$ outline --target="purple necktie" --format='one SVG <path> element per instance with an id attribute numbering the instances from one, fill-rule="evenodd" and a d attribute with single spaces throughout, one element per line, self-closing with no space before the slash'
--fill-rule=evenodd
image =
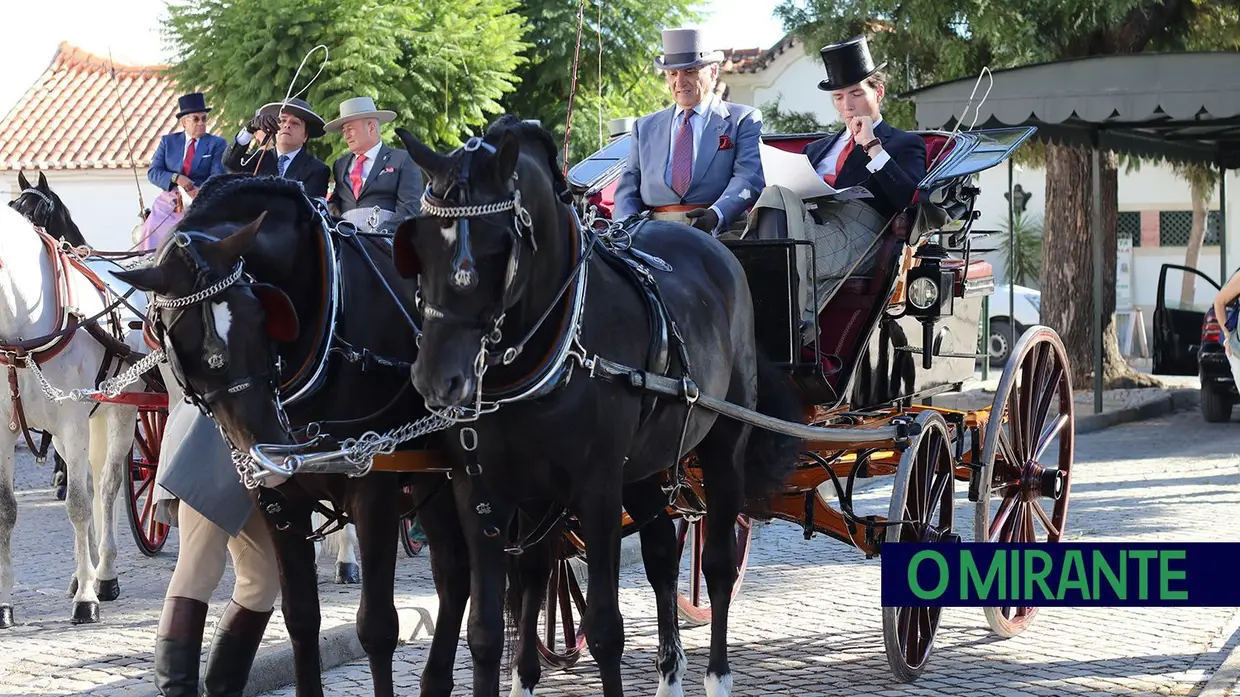
<path id="1" fill-rule="evenodd" d="M 690 121 L 693 111 L 687 109 L 676 136 L 672 167 L 672 188 L 682 198 L 687 194 L 692 178 L 693 156 L 693 131 Z"/>

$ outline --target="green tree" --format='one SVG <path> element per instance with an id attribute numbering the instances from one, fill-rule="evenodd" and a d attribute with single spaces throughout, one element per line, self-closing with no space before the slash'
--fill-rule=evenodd
<path id="1" fill-rule="evenodd" d="M 384 124 L 384 139 L 393 143 L 392 129 L 401 125 L 435 147 L 459 146 L 463 132 L 481 126 L 502 112 L 501 99 L 516 88 L 526 26 L 511 0 L 174 0 L 162 30 L 177 56 L 169 72 L 182 90 L 209 90 L 224 135 L 230 137 L 262 104 L 283 99 L 304 56 L 318 45 L 326 46 L 331 55 L 319 78 L 305 89 L 323 62 L 322 48 L 308 58 L 294 89 L 328 120 L 337 115 L 339 102 L 352 96 L 371 96 L 380 107 L 397 112 L 396 123 Z M 347 149 L 337 133 L 307 146 L 329 162 Z"/>
<path id="2" fill-rule="evenodd" d="M 502 101 L 506 110 L 521 117 L 537 119 L 563 143 L 570 101 L 573 107 L 568 160 L 574 163 L 605 145 L 607 135 L 606 123 L 613 118 L 638 117 L 671 104 L 663 78 L 654 68 L 653 60 L 661 51 L 661 30 L 698 21 L 700 14 L 690 9 L 698 0 L 577 0 L 522 0 L 517 10 L 530 23 L 526 61 L 518 68 L 519 86 Z M 580 45 L 578 49 L 578 21 L 581 25 Z M 575 77 L 573 70 L 575 58 L 579 62 Z"/>
<path id="3" fill-rule="evenodd" d="M 890 93 L 978 74 L 985 65 L 993 70 L 1037 62 L 1104 55 L 1189 49 L 1230 49 L 1240 46 L 1240 18 L 1236 0 L 1012 0 L 1000 3 L 963 0 L 867 0 L 858 4 L 841 0 L 784 0 L 779 13 L 815 46 L 864 32 L 877 56 L 890 60 Z M 1157 381 L 1135 374 L 1121 355 L 1114 321 L 1115 305 L 1117 194 L 1117 156 L 1106 152 L 1101 162 L 1103 242 L 1103 307 L 1096 313 L 1091 294 L 1075 290 L 1093 285 L 1090 221 L 1092 164 L 1089 150 L 1052 144 L 1044 148 L 1047 212 L 1044 221 L 1041 318 L 1063 337 L 1075 383 L 1084 386 L 1093 375 L 1093 317 L 1103 316 L 1103 378 L 1111 386 L 1153 385 Z M 914 127 L 911 104 L 895 98 L 884 108 L 884 117 L 905 128 Z"/>
<path id="4" fill-rule="evenodd" d="M 821 123 L 813 112 L 800 112 L 782 108 L 782 96 L 772 101 L 762 104 L 760 109 L 763 119 L 763 129 L 764 133 L 783 134 L 806 133 L 820 133 L 827 130 L 827 126 Z"/>
<path id="5" fill-rule="evenodd" d="M 1038 217 L 1018 209 L 1014 214 L 1010 231 L 1006 218 L 999 226 L 1004 232 L 1001 251 L 1005 266 L 1017 285 L 1036 287 L 1039 283 L 1042 260 L 1041 243 L 1043 227 Z"/>

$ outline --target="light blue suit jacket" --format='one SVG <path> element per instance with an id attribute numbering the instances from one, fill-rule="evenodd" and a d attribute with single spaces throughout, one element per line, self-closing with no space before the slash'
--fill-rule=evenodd
<path id="1" fill-rule="evenodd" d="M 716 232 L 725 229 L 753 205 L 765 185 L 760 156 L 761 113 L 753 107 L 726 102 L 715 97 L 709 108 L 710 115 L 698 145 L 690 187 L 683 199 L 670 187 L 669 163 L 673 122 L 679 107 L 675 106 L 642 117 L 636 121 L 630 136 L 630 151 L 614 197 L 613 218 L 619 220 L 649 208 L 671 205 L 698 205 L 715 208 L 720 214 L 720 224 Z M 720 149 L 726 139 L 732 147 Z"/>
<path id="2" fill-rule="evenodd" d="M 162 137 L 148 169 L 148 181 L 163 190 L 171 190 L 175 175 L 180 173 L 186 145 L 186 136 L 182 130 Z M 209 177 L 227 172 L 224 163 L 224 157 L 229 147 L 228 143 L 220 136 L 205 133 L 196 145 L 194 158 L 189 176 L 196 187 L 200 187 Z"/>

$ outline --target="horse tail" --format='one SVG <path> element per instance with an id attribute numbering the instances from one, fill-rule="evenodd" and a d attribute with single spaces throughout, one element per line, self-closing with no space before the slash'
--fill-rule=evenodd
<path id="1" fill-rule="evenodd" d="M 766 518 L 768 498 L 782 489 L 795 468 L 800 450 L 800 439 L 755 426 L 749 435 L 744 464 L 746 511 L 752 517 Z M 757 353 L 757 411 L 767 416 L 791 422 L 803 422 L 805 418 L 804 407 L 790 378 L 764 354 L 759 346 Z"/>

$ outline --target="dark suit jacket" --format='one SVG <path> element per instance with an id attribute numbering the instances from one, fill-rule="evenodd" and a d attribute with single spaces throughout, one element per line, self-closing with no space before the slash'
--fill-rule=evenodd
<path id="1" fill-rule="evenodd" d="M 926 150 L 924 141 L 920 136 L 891 127 L 884 119 L 875 128 L 875 135 L 881 142 L 891 160 L 875 173 L 866 168 L 871 158 L 859 147 L 854 147 L 837 176 L 835 188 L 840 189 L 861 184 L 874 195 L 872 199 L 861 199 L 887 218 L 891 218 L 911 204 L 918 182 L 926 175 Z M 838 137 L 847 137 L 847 130 L 822 138 L 807 145 L 803 151 L 816 169 Z"/>
<path id="2" fill-rule="evenodd" d="M 326 198 L 331 171 L 326 164 L 311 154 L 303 147 L 288 165 L 285 172 L 285 178 L 301 181 L 307 195 L 313 197 Z M 229 171 L 271 176 L 278 176 L 278 152 L 273 148 L 263 155 L 260 162 L 257 152 L 247 160 L 248 146 L 234 141 L 223 161 Z"/>
<path id="3" fill-rule="evenodd" d="M 335 187 L 329 203 L 338 207 L 341 213 L 358 208 L 370 208 L 374 206 L 393 212 L 393 216 L 379 226 L 379 231 L 394 232 L 401 222 L 420 213 L 420 200 L 424 187 L 421 170 L 406 151 L 393 149 L 384 144 L 380 146 L 377 156 L 363 185 L 359 197 L 355 199 L 348 175 L 356 157 L 352 152 L 340 157 L 333 164 Z"/>
<path id="4" fill-rule="evenodd" d="M 148 181 L 163 190 L 168 191 L 173 188 L 174 175 L 180 174 L 186 143 L 185 132 L 179 131 L 162 137 L 148 169 Z M 195 146 L 195 154 L 189 177 L 196 187 L 200 187 L 211 176 L 224 173 L 223 158 L 229 144 L 220 136 L 205 133 Z"/>

